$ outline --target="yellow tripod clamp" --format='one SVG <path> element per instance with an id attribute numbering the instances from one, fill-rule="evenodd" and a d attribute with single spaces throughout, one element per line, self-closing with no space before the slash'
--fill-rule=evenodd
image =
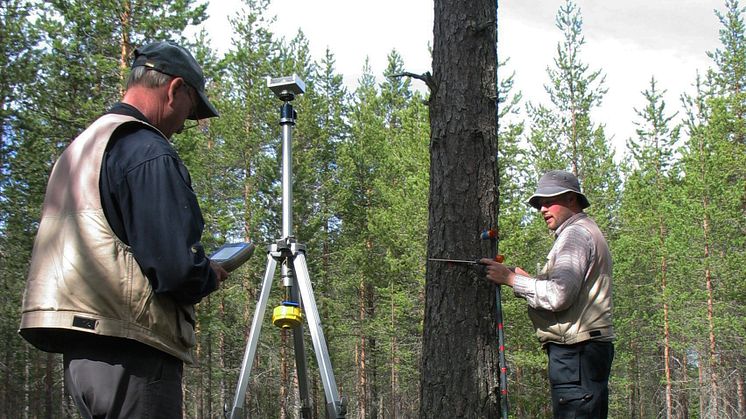
<path id="1" fill-rule="evenodd" d="M 272 321 L 275 326 L 285 329 L 299 327 L 303 319 L 302 313 L 298 303 L 290 301 L 284 301 L 281 305 L 274 308 L 272 317 Z"/>

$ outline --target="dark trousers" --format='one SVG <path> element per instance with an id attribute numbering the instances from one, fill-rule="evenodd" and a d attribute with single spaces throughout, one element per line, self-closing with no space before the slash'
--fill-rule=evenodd
<path id="1" fill-rule="evenodd" d="M 182 361 L 172 356 L 143 344 L 131 340 L 102 337 L 88 338 L 75 345 L 64 353 L 65 387 L 74 400 L 83 418 L 170 418 L 181 419 L 183 415 L 182 410 L 182 390 L 181 386 L 183 367 Z"/>
<path id="2" fill-rule="evenodd" d="M 573 345 L 562 345 L 550 343 L 546 346 L 549 358 L 549 365 L 548 370 L 551 389 L 554 418 L 586 418 L 591 419 L 606 418 L 608 413 L 608 381 L 614 354 L 613 344 L 609 342 L 601 342 L 588 341 Z"/>

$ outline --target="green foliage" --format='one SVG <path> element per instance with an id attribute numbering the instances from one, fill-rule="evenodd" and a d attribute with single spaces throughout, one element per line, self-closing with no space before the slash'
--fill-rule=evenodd
<path id="1" fill-rule="evenodd" d="M 658 365 L 667 365 L 669 369 L 674 365 L 674 359 L 685 354 L 685 348 L 672 349 L 671 341 L 680 342 L 684 318 L 679 317 L 680 311 L 671 309 L 680 306 L 676 300 L 683 284 L 671 272 L 672 261 L 671 232 L 675 220 L 668 216 L 676 196 L 671 193 L 676 184 L 676 174 L 672 172 L 673 153 L 679 138 L 679 126 L 669 127 L 675 115 L 667 116 L 662 92 L 658 90 L 656 80 L 652 77 L 649 89 L 642 92 L 646 106 L 636 111 L 639 118 L 636 139 L 629 139 L 630 160 L 627 165 L 626 181 L 620 208 L 620 228 L 613 246 L 618 255 L 615 259 L 615 313 L 617 320 L 618 346 L 625 348 L 634 348 L 635 353 L 625 361 L 637 375 L 646 370 L 656 371 L 625 384 L 638 399 L 636 403 L 644 409 L 655 409 L 654 401 L 649 395 L 655 394 L 660 385 L 665 386 L 667 394 L 684 393 L 682 386 L 674 388 L 672 381 Z M 673 414 L 673 406 L 667 406 L 669 416 Z M 676 372 L 686 374 L 686 370 L 677 368 Z M 645 342 L 656 342 L 655 346 Z"/>

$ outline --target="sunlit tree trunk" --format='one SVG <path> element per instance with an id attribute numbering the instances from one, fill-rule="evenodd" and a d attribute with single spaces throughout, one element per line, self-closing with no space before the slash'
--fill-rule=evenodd
<path id="1" fill-rule="evenodd" d="M 666 247 L 666 229 L 662 214 L 659 214 L 658 219 L 659 248 L 661 249 L 660 276 L 661 274 L 661 292 L 663 303 L 664 364 L 664 370 L 666 390 L 665 389 L 666 418 L 673 418 L 673 404 L 672 387 L 671 364 L 670 341 L 669 306 L 667 292 L 666 294 L 668 266 Z M 655 135 L 654 140 L 656 144 L 655 150 L 658 157 L 656 164 L 656 176 L 657 190 L 660 197 L 664 196 L 663 174 L 661 164 L 661 149 L 658 143 L 658 137 Z"/>
<path id="2" fill-rule="evenodd" d="M 220 371 L 226 371 L 226 357 L 227 353 L 226 348 L 226 334 L 221 330 L 219 334 L 218 350 L 219 352 L 219 360 L 218 360 Z M 227 404 L 227 391 L 226 389 L 227 383 L 225 378 L 225 374 L 221 374 L 219 384 L 219 407 L 226 406 Z M 225 296 L 221 294 L 219 307 L 218 318 L 222 320 L 226 319 L 225 312 Z M 221 323 L 225 324 L 225 320 Z"/>
<path id="3" fill-rule="evenodd" d="M 190 410 L 188 406 L 190 406 L 195 416 L 204 416 L 205 404 L 206 396 L 204 391 L 205 387 L 205 380 L 203 368 L 198 368 L 195 373 L 197 377 L 196 381 L 200 385 L 192 397 L 195 400 L 191 402 L 186 401 L 187 394 L 186 387 L 186 383 L 182 381 L 182 392 L 185 398 L 184 402 L 185 412 L 186 413 Z M 194 350 L 196 359 L 202 359 L 204 355 L 203 344 L 201 339 L 197 339 L 197 344 Z M 195 326 L 195 333 L 198 337 L 201 333 L 201 324 L 198 322 Z"/>
<path id="4" fill-rule="evenodd" d="M 131 26 L 131 5 L 129 0 L 124 0 L 122 6 L 122 11 L 120 15 L 121 32 L 119 65 L 120 69 L 120 95 L 123 95 L 125 86 L 124 82 L 129 68 L 129 60 L 128 60 L 131 48 L 131 42 L 129 38 L 129 33 Z"/>

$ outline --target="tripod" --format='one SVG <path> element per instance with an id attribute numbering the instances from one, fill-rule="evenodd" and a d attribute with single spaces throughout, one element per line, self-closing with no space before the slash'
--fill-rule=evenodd
<path id="1" fill-rule="evenodd" d="M 259 299 L 256 306 L 230 417 L 236 419 L 243 417 L 243 406 L 252 366 L 254 361 L 265 312 L 277 264 L 281 263 L 281 274 L 285 288 L 285 301 L 274 309 L 273 324 L 283 328 L 292 329 L 299 391 L 301 399 L 301 418 L 311 418 L 312 405 L 306 368 L 301 308 L 305 311 L 325 394 L 327 419 L 344 419 L 346 414 L 346 406 L 339 396 L 306 264 L 305 246 L 295 241 L 292 225 L 292 132 L 297 114 L 290 103 L 297 94 L 302 94 L 305 90 L 305 84 L 295 74 L 292 77 L 267 78 L 268 87 L 284 102 L 280 110 L 280 124 L 282 128 L 282 206 L 283 218 L 282 229 L 283 237 L 269 247 L 266 268 Z"/>

